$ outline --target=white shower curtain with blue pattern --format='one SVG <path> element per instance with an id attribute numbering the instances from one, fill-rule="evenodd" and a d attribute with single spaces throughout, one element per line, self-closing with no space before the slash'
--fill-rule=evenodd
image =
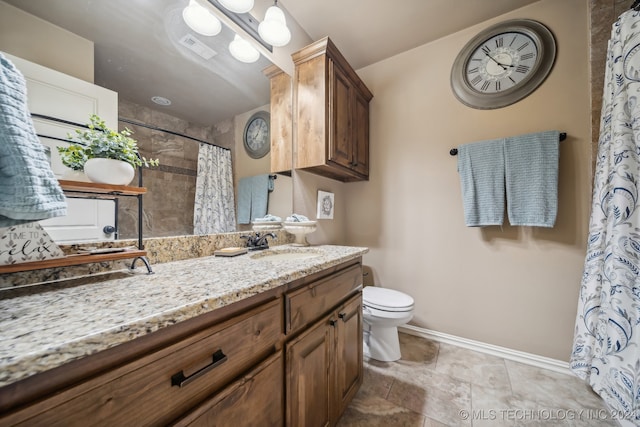
<path id="1" fill-rule="evenodd" d="M 235 208 L 231 154 L 230 150 L 204 143 L 200 143 L 197 168 L 196 189 L 194 204 L 194 234 L 198 235 L 231 232 L 236 230 Z"/>
<path id="2" fill-rule="evenodd" d="M 573 349 L 571 357 L 571 368 L 575 374 L 588 381 L 594 391 L 601 396 L 623 425 L 640 425 L 640 208 L 639 204 L 640 156 L 640 14 L 632 9 L 621 15 L 613 26 L 607 54 L 598 151 L 595 171 L 593 197 L 587 252 L 580 291 Z"/>

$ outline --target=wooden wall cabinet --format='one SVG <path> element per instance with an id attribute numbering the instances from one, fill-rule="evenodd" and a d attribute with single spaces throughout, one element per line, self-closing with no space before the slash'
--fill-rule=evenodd
<path id="1" fill-rule="evenodd" d="M 270 157 L 271 165 L 270 169 L 271 173 L 291 173 L 293 160 L 292 155 L 292 146 L 293 142 L 292 127 L 292 86 L 291 77 L 277 66 L 273 65 L 263 71 L 266 76 L 270 79 L 270 132 L 271 136 Z"/>
<path id="2" fill-rule="evenodd" d="M 345 182 L 367 180 L 369 175 L 369 103 L 373 96 L 369 90 L 329 38 L 324 38 L 308 46 L 292 55 L 295 66 L 294 86 L 295 168 L 301 169 Z"/>
<path id="3" fill-rule="evenodd" d="M 0 389 L 0 426 L 96 425 L 177 426 L 292 426 L 335 425 L 362 383 L 362 315 L 361 294 L 362 272 L 361 260 L 357 259 L 327 269 L 266 292 L 40 374 Z"/>

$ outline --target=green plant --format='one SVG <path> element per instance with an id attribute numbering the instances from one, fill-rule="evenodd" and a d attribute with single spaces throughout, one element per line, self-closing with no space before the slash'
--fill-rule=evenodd
<path id="1" fill-rule="evenodd" d="M 88 155 L 85 151 L 85 147 L 75 144 L 62 147 L 58 145 L 57 149 L 61 156 L 62 163 L 73 170 L 82 171 L 85 163 L 88 159 Z"/>
<path id="2" fill-rule="evenodd" d="M 147 167 L 159 165 L 158 159 L 147 159 L 139 156 L 137 142 L 130 136 L 134 133 L 126 128 L 119 132 L 109 129 L 104 122 L 98 115 L 92 114 L 87 129 L 76 130 L 76 135 L 68 134 L 69 139 L 75 138 L 79 143 L 57 148 L 63 164 L 75 170 L 83 170 L 85 162 L 92 158 L 105 158 L 125 161 L 134 167 L 143 166 Z"/>

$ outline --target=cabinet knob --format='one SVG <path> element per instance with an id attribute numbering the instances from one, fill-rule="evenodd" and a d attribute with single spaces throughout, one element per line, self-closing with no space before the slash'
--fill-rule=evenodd
<path id="1" fill-rule="evenodd" d="M 330 326 L 335 327 L 337 323 L 338 322 L 332 319 L 330 320 L 329 321 Z"/>
<path id="2" fill-rule="evenodd" d="M 339 313 L 338 316 L 340 319 L 344 321 L 346 317 L 346 313 Z"/>

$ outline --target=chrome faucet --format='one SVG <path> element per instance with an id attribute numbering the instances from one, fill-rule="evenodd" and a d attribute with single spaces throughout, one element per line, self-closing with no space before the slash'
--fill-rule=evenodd
<path id="1" fill-rule="evenodd" d="M 258 232 L 256 232 L 255 235 L 244 235 L 240 237 L 247 239 L 247 247 L 249 251 L 256 250 L 261 250 L 268 249 L 269 247 L 267 238 L 270 237 L 275 240 L 278 237 L 273 233 L 266 233 L 262 235 Z"/>

